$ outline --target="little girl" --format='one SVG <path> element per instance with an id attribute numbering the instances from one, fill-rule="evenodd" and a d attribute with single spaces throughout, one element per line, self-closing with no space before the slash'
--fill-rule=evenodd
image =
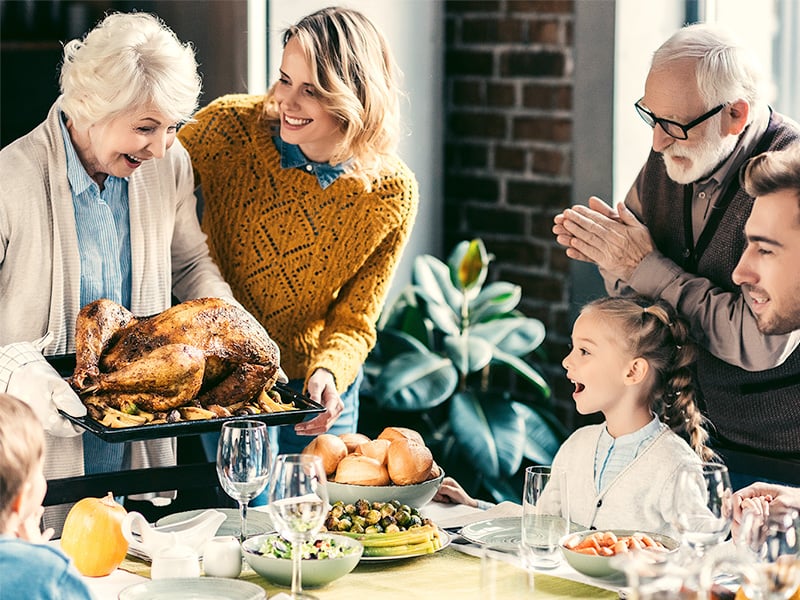
<path id="1" fill-rule="evenodd" d="M 574 387 L 573 397 L 580 414 L 603 413 L 606 422 L 580 428 L 567 439 L 554 457 L 552 467 L 566 472 L 571 520 L 586 528 L 607 529 L 636 529 L 673 535 L 672 520 L 673 496 L 680 464 L 714 460 L 714 454 L 705 444 L 707 437 L 702 417 L 694 401 L 694 385 L 690 368 L 696 352 L 688 340 L 688 329 L 668 304 L 640 298 L 602 298 L 586 305 L 573 326 L 572 350 L 562 362 Z M 436 499 L 460 501 L 476 505 L 454 482 L 449 480 Z M 555 505 L 542 508 L 548 513 L 559 514 L 557 479 L 553 479 L 546 493 Z"/>

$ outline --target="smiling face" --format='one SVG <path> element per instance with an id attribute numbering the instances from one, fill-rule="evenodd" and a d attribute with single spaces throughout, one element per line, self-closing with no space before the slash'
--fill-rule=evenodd
<path id="1" fill-rule="evenodd" d="M 731 118 L 727 108 L 691 129 L 686 140 L 679 140 L 670 136 L 657 124 L 653 129 L 653 150 L 662 154 L 669 178 L 680 184 L 688 184 L 709 175 L 733 150 L 738 140 L 738 125 L 731 130 Z M 700 93 L 695 75 L 695 61 L 686 59 L 674 61 L 664 68 L 653 70 L 648 74 L 645 86 L 645 94 L 641 103 L 657 117 L 683 124 L 689 123 L 709 110 Z"/>
<path id="2" fill-rule="evenodd" d="M 291 38 L 285 46 L 280 71 L 280 78 L 274 90 L 274 97 L 278 105 L 280 120 L 280 136 L 285 141 L 299 146 L 306 157 L 316 162 L 327 162 L 343 136 L 337 121 L 321 102 L 318 90 L 314 88 L 311 66 L 307 61 L 300 45 L 296 38 Z"/>
<path id="3" fill-rule="evenodd" d="M 797 191 L 783 190 L 757 197 L 745 227 L 745 232 L 748 244 L 733 274 L 733 280 L 751 300 L 750 306 L 762 333 L 775 335 L 784 334 L 800 328 L 800 277 L 798 267 L 800 263 L 800 211 Z"/>
<path id="4" fill-rule="evenodd" d="M 602 411 L 607 419 L 622 407 L 622 399 L 631 395 L 631 375 L 634 358 L 619 340 L 619 330 L 614 328 L 612 322 L 595 309 L 583 310 L 573 326 L 572 339 L 572 349 L 562 362 L 563 367 L 567 370 L 567 378 L 576 386 L 573 395 L 578 412 L 585 415 Z"/>
<path id="5" fill-rule="evenodd" d="M 158 111 L 145 109 L 121 115 L 106 122 L 93 125 L 85 131 L 80 131 L 68 123 L 70 134 L 81 162 L 91 177 L 100 182 L 108 175 L 119 177 L 128 177 L 145 161 L 164 157 L 166 151 L 174 142 L 178 124 Z"/>

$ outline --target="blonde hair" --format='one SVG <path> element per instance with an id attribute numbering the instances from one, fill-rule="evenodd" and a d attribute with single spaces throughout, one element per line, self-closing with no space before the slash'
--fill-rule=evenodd
<path id="1" fill-rule="evenodd" d="M 587 304 L 581 312 L 597 311 L 612 321 L 620 331 L 619 339 L 632 356 L 645 358 L 654 374 L 653 387 L 650 393 L 650 407 L 671 429 L 686 439 L 698 455 L 705 461 L 715 460 L 716 455 L 706 444 L 708 436 L 705 426 L 706 421 L 695 402 L 695 383 L 692 366 L 696 357 L 696 348 L 689 338 L 687 325 L 667 302 L 640 297 L 599 298 Z"/>
<path id="2" fill-rule="evenodd" d="M 398 85 L 399 71 L 391 51 L 383 35 L 367 17 L 354 10 L 338 7 L 329 7 L 308 15 L 286 30 L 283 39 L 284 47 L 292 38 L 298 42 L 308 63 L 315 66 L 312 70 L 312 82 L 325 109 L 338 121 L 343 137 L 330 159 L 331 164 L 345 163 L 346 174 L 362 178 L 367 186 L 379 176 L 388 158 L 395 152 L 400 136 L 400 91 Z M 277 83 L 268 90 L 264 104 L 265 116 L 272 121 L 279 119 L 277 103 L 273 97 Z"/>
<path id="3" fill-rule="evenodd" d="M 31 408 L 19 399 L 8 394 L 0 393 L 0 532 L 4 531 L 12 508 L 12 502 L 21 492 L 25 484 L 41 463 L 44 451 L 44 436 L 42 427 Z"/>
<path id="4" fill-rule="evenodd" d="M 198 105 L 201 83 L 193 48 L 189 43 L 183 44 L 161 20 L 147 13 L 114 13 L 107 16 L 81 40 L 75 39 L 65 44 L 60 79 L 62 98 L 61 108 L 78 127 L 84 129 L 139 108 L 153 108 L 178 123 L 190 120 Z"/>

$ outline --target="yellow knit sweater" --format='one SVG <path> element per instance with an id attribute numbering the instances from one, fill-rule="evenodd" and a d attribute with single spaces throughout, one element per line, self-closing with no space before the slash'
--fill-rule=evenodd
<path id="1" fill-rule="evenodd" d="M 281 348 L 281 365 L 291 379 L 306 379 L 318 367 L 333 372 L 340 393 L 350 386 L 376 339 L 375 326 L 401 254 L 412 228 L 418 206 L 418 188 L 413 172 L 397 157 L 368 192 L 358 179 L 341 177 L 323 191 L 314 174 L 295 168 L 283 169 L 267 123 L 261 117 L 263 96 L 231 95 L 219 98 L 195 115 L 196 121 L 180 129 L 179 138 L 190 153 L 197 181 L 202 187 L 204 202 L 202 224 L 213 256 L 238 300 L 262 323 Z"/>

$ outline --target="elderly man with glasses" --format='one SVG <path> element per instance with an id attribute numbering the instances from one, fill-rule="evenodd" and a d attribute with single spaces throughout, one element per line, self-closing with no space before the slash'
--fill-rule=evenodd
<path id="1" fill-rule="evenodd" d="M 655 52 L 642 97 L 635 105 L 637 113 L 653 130 L 652 151 L 623 203 L 613 208 L 593 196 L 587 206 L 575 206 L 556 216 L 553 231 L 570 258 L 596 263 L 611 295 L 637 293 L 668 301 L 689 321 L 693 335 L 701 347 L 697 364 L 698 385 L 704 413 L 711 422 L 715 448 L 729 464 L 735 488 L 760 478 L 790 481 L 800 473 L 800 332 L 766 336 L 759 331 L 751 296 L 743 294 L 731 276 L 745 246 L 744 226 L 754 200 L 741 186 L 739 176 L 742 165 L 752 156 L 784 147 L 800 137 L 800 125 L 772 111 L 762 96 L 762 73 L 753 55 L 722 28 L 701 24 L 681 28 Z"/>

